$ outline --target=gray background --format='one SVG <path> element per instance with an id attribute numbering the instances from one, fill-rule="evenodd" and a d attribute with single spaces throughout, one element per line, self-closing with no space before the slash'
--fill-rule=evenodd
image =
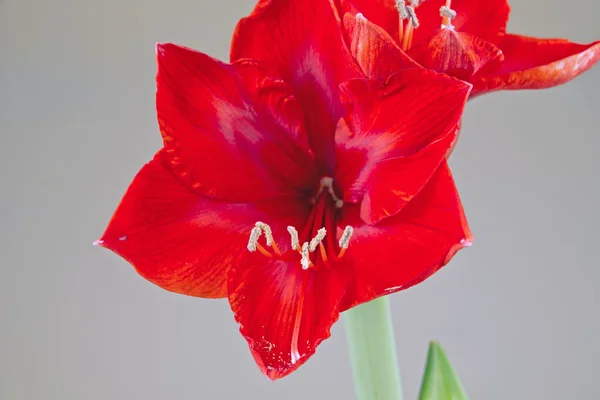
<path id="1" fill-rule="evenodd" d="M 353 389 L 342 323 L 335 325 L 331 336 L 307 364 L 289 377 L 271 384 L 256 368 L 225 301 L 201 300 L 168 293 L 144 281 L 123 261 L 110 252 L 90 246 L 102 231 L 132 177 L 161 145 L 154 110 L 155 41 L 170 41 L 193 47 L 226 60 L 230 36 L 237 19 L 251 11 L 253 1 L 48 0 L 44 1 L 0 0 L 0 268 L 0 399 L 84 400 L 109 399 L 352 399 Z M 398 351 L 408 400 L 416 397 L 429 338 L 442 342 L 473 399 L 600 399 L 597 369 L 600 354 L 598 305 L 600 197 L 598 174 L 600 67 L 568 85 L 548 91 L 493 94 L 468 104 L 461 141 L 451 162 L 475 238 L 475 246 L 460 253 L 449 266 L 423 284 L 392 297 Z M 600 38 L 597 18 L 600 6 L 596 0 L 582 0 L 566 5 L 563 0 L 514 0 L 510 30 L 521 33 L 565 37 L 584 43 Z"/>

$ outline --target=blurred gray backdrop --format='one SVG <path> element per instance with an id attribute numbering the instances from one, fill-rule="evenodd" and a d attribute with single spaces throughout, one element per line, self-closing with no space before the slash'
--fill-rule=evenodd
<path id="1" fill-rule="evenodd" d="M 353 399 L 353 389 L 343 326 L 339 322 L 311 360 L 291 376 L 273 384 L 261 375 L 235 325 L 226 301 L 202 300 L 168 293 L 141 279 L 128 264 L 108 251 L 93 247 L 134 174 L 161 145 L 154 109 L 155 41 L 170 41 L 193 47 L 226 61 L 231 33 L 237 20 L 251 11 L 254 1 L 52 0 L 1 0 L 0 9 L 0 400 L 240 399 Z M 598 312 L 600 271 L 598 267 L 600 183 L 598 161 L 600 114 L 600 67 L 565 86 L 547 91 L 496 93 L 468 103 L 461 139 L 451 162 L 475 238 L 474 246 L 459 253 L 452 263 L 423 284 L 391 297 L 399 355 L 407 399 L 416 399 L 429 339 L 437 339 L 446 348 L 472 399 L 600 399 L 598 373 L 600 316 Z M 585 42 L 600 38 L 598 0 L 582 0 L 566 5 L 563 0 L 514 0 L 510 31 L 545 37 L 555 36 Z"/>

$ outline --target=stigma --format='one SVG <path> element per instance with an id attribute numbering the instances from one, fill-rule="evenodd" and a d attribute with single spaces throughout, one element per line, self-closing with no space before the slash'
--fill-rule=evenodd
<path id="1" fill-rule="evenodd" d="M 316 195 L 311 198 L 311 204 L 315 204 L 320 195 L 326 190 L 333 200 L 336 208 L 342 208 L 344 204 L 343 200 L 337 196 L 334 190 L 333 185 L 333 178 L 326 176 L 320 179 L 320 185 Z"/>
<path id="2" fill-rule="evenodd" d="M 252 229 L 250 235 L 247 247 L 248 251 L 253 252 L 257 251 L 267 257 L 272 258 L 288 260 L 293 258 L 295 254 L 299 257 L 299 262 L 303 270 L 307 270 L 310 268 L 316 269 L 316 260 L 318 257 L 325 266 L 330 267 L 330 260 L 339 261 L 344 255 L 349 245 L 353 230 L 352 226 L 346 226 L 341 234 L 337 243 L 338 251 L 331 254 L 327 254 L 333 249 L 331 243 L 323 243 L 327 236 L 327 230 L 323 227 L 318 230 L 315 236 L 310 239 L 305 241 L 300 246 L 300 240 L 298 232 L 294 226 L 288 226 L 287 230 L 290 235 L 291 241 L 291 250 L 284 253 L 280 250 L 275 241 L 270 226 L 258 220 Z M 266 246 L 261 245 L 259 241 L 264 234 L 265 239 L 264 241 Z"/>

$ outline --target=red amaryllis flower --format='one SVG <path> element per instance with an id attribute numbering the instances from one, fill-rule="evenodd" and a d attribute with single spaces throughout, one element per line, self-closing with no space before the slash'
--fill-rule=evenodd
<path id="1" fill-rule="evenodd" d="M 447 263 L 457 250 L 470 244 L 471 236 L 445 156 L 457 136 L 456 127 L 471 85 L 419 68 L 398 73 L 385 84 L 362 78 L 341 39 L 332 8 L 318 0 L 305 0 L 314 5 L 310 13 L 293 11 L 290 1 L 265 1 L 238 27 L 237 40 L 245 37 L 248 50 L 261 40 L 273 55 L 272 64 L 285 76 L 285 80 L 247 57 L 228 65 L 192 50 L 171 44 L 158 44 L 157 112 L 165 147 L 136 175 L 98 244 L 110 249 L 131 263 L 143 277 L 167 290 L 199 297 L 228 297 L 233 313 L 260 369 L 271 379 L 281 378 L 297 368 L 311 356 L 341 312 L 356 305 L 417 284 Z"/>
<path id="2" fill-rule="evenodd" d="M 560 39 L 542 39 L 505 33 L 510 8 L 506 0 L 337 0 L 338 7 L 344 15 L 343 23 L 352 52 L 365 72 L 372 77 L 379 77 L 413 65 L 413 61 L 426 68 L 445 73 L 473 84 L 471 97 L 495 90 L 536 89 L 549 88 L 569 81 L 593 66 L 600 57 L 600 42 L 583 45 Z"/>

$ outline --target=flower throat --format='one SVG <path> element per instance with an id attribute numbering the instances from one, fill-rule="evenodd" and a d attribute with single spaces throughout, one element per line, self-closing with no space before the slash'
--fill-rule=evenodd
<path id="1" fill-rule="evenodd" d="M 311 212 L 302 232 L 299 234 L 295 227 L 288 225 L 287 230 L 291 238 L 291 250 L 284 252 L 280 250 L 275 241 L 270 226 L 260 221 L 256 222 L 255 226 L 251 231 L 247 247 L 250 252 L 258 251 L 266 257 L 287 260 L 300 256 L 300 264 L 303 270 L 313 269 L 317 270 L 323 267 L 329 267 L 331 260 L 335 262 L 342 259 L 349 244 L 354 229 L 350 226 L 346 226 L 339 239 L 336 247 L 335 236 L 337 228 L 336 215 L 345 203 L 336 194 L 333 187 L 333 178 L 324 176 L 320 181 L 320 185 L 316 195 L 310 198 Z M 259 243 L 259 239 L 264 234 L 266 247 Z"/>

